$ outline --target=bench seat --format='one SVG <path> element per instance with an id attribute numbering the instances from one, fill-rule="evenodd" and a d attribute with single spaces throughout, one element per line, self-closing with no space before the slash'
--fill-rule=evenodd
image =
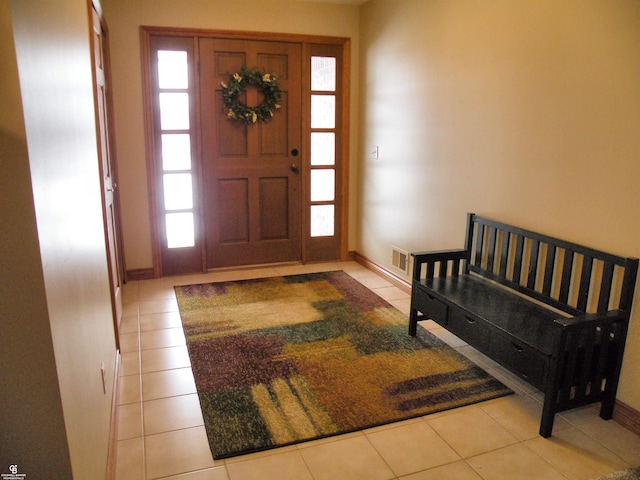
<path id="1" fill-rule="evenodd" d="M 488 283 L 487 281 L 471 275 L 462 275 L 458 277 L 437 277 L 433 279 L 423 280 L 419 283 L 427 288 L 423 291 L 430 293 L 442 302 L 455 305 L 466 312 L 470 317 L 486 322 L 486 325 L 511 336 L 519 341 L 548 355 L 552 353 L 551 349 L 553 342 L 553 331 L 550 327 L 555 320 L 566 316 L 537 304 L 502 287 Z"/>

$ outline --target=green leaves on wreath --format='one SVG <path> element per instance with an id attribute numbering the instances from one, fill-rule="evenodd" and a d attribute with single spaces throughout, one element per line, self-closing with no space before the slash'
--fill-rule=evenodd
<path id="1" fill-rule="evenodd" d="M 274 112 L 281 107 L 280 103 L 282 94 L 277 79 L 277 75 L 273 73 L 267 73 L 261 72 L 254 68 L 248 69 L 243 65 L 240 71 L 233 74 L 229 74 L 229 78 L 228 82 L 221 82 L 224 105 L 227 118 L 234 120 L 239 120 L 248 125 L 254 124 L 258 121 L 266 122 L 274 116 Z M 254 86 L 263 93 L 264 99 L 261 104 L 255 107 L 249 107 L 239 99 L 247 86 Z"/>

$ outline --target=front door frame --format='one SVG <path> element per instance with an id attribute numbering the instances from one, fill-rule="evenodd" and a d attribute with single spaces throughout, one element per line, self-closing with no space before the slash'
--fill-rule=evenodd
<path id="1" fill-rule="evenodd" d="M 157 211 L 158 188 L 156 180 L 156 157 L 153 126 L 153 106 L 149 80 L 151 76 L 149 61 L 151 38 L 155 36 L 189 37 L 196 41 L 202 37 L 225 39 L 233 39 L 298 43 L 302 44 L 303 66 L 314 45 L 333 45 L 341 47 L 341 52 L 343 64 L 340 87 L 342 92 L 342 107 L 338 113 L 339 119 L 341 143 L 339 152 L 341 165 L 339 169 L 337 182 L 340 199 L 337 203 L 338 211 L 336 217 L 340 223 L 336 227 L 339 246 L 339 260 L 348 260 L 348 210 L 350 87 L 350 61 L 351 39 L 344 37 L 261 32 L 195 29 L 164 27 L 140 26 L 142 61 L 142 82 L 144 106 L 145 143 L 152 243 L 154 278 L 163 277 L 162 265 L 161 234 Z M 303 195 L 302 204 L 302 264 L 312 259 L 309 250 L 310 229 L 309 224 L 309 197 Z M 305 158 L 309 159 L 309 147 L 310 126 L 307 121 L 303 121 L 302 132 L 302 148 Z M 303 86 L 302 91 L 303 99 L 310 98 L 310 87 L 307 81 L 310 73 L 302 71 Z M 308 183 L 310 174 L 308 166 L 308 162 L 304 162 L 301 170 L 303 185 Z M 201 240 L 202 258 L 202 272 L 206 272 L 206 245 Z M 303 101 L 302 111 L 303 119 L 309 118 L 307 102 Z M 201 208 L 199 221 L 201 225 L 204 220 Z M 200 166 L 201 156 L 199 152 L 196 160 Z M 204 236 L 204 229 L 200 228 L 199 235 Z M 196 71 L 200 61 L 196 56 Z"/>

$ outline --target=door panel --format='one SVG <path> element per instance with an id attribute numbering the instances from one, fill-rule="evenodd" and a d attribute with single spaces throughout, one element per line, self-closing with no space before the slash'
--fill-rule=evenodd
<path id="1" fill-rule="evenodd" d="M 249 200 L 248 196 L 249 190 L 247 179 L 219 179 L 217 187 L 218 195 L 220 226 L 219 242 L 223 244 L 230 244 L 249 241 Z"/>
<path id="2" fill-rule="evenodd" d="M 260 179 L 260 197 L 259 201 L 260 209 L 260 224 L 261 240 L 274 240 L 287 239 L 289 236 L 288 199 L 289 183 L 287 177 L 274 177 Z"/>
<path id="3" fill-rule="evenodd" d="M 204 38 L 199 41 L 201 69 L 200 86 L 202 105 L 202 145 L 204 218 L 207 268 L 301 260 L 301 194 L 299 168 L 300 158 L 290 152 L 301 150 L 301 45 L 294 43 Z M 237 72 L 244 66 L 277 75 L 282 92 L 281 107 L 269 121 L 249 125 L 228 119 L 223 106 L 221 82 L 228 81 L 229 75 Z M 242 101 L 249 105 L 259 105 L 263 96 L 257 88 L 247 87 L 243 93 Z"/>

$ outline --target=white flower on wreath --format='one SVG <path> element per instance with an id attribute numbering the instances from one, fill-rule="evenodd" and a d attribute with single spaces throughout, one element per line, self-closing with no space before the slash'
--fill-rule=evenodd
<path id="1" fill-rule="evenodd" d="M 225 82 L 221 82 L 221 86 L 225 89 L 228 88 L 227 84 Z"/>
<path id="2" fill-rule="evenodd" d="M 233 76 L 233 77 L 238 83 L 241 82 L 242 78 L 238 73 L 235 73 Z"/>
<path id="3" fill-rule="evenodd" d="M 262 78 L 262 81 L 265 82 L 271 82 L 271 75 L 269 73 L 265 73 Z"/>
<path id="4" fill-rule="evenodd" d="M 236 116 L 233 110 L 231 109 L 229 109 L 227 113 L 227 118 L 236 118 Z"/>
<path id="5" fill-rule="evenodd" d="M 252 112 L 252 122 L 255 123 L 256 123 L 257 119 L 257 114 L 254 112 Z"/>

